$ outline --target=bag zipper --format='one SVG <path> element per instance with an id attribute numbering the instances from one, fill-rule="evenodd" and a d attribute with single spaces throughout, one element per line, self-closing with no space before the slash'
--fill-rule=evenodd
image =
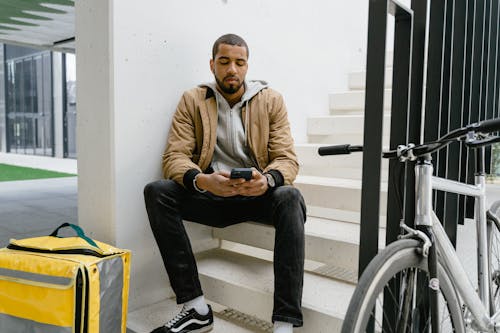
<path id="1" fill-rule="evenodd" d="M 6 247 L 9 249 L 23 251 L 39 253 L 43 253 L 64 254 L 70 254 L 89 255 L 101 258 L 113 255 L 115 254 L 102 254 L 96 251 L 88 249 L 77 249 L 55 250 L 50 250 L 38 249 L 26 247 L 24 247 L 12 244 L 10 244 Z"/>

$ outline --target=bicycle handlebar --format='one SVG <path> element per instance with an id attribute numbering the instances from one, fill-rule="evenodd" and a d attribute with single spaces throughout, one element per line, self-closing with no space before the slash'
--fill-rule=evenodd
<path id="1" fill-rule="evenodd" d="M 352 152 L 362 151 L 363 146 L 352 146 L 349 144 L 346 144 L 342 145 L 336 145 L 332 146 L 320 147 L 318 150 L 318 154 L 322 156 L 331 155 L 349 154 Z"/>
<path id="2" fill-rule="evenodd" d="M 472 130 L 476 132 L 488 133 L 495 132 L 500 130 L 500 118 L 495 119 L 487 120 L 481 122 L 475 123 L 467 126 L 466 128 L 468 128 L 470 132 Z"/>
<path id="3" fill-rule="evenodd" d="M 432 153 L 447 145 L 452 141 L 460 138 L 471 132 L 476 133 L 482 133 L 487 134 L 493 132 L 500 131 L 500 118 L 474 123 L 458 129 L 453 130 L 436 141 L 416 146 L 412 145 L 402 146 L 402 149 L 388 151 L 383 153 L 383 158 L 398 158 L 413 159 L 419 156 Z M 363 146 L 352 146 L 348 144 L 339 145 L 320 147 L 318 150 L 319 155 L 323 156 L 330 155 L 349 154 L 352 152 L 363 151 Z M 500 142 L 500 137 L 494 137 L 492 138 L 488 138 L 466 142 L 466 145 L 472 148 L 476 148 L 488 145 L 490 145 L 495 142 Z"/>

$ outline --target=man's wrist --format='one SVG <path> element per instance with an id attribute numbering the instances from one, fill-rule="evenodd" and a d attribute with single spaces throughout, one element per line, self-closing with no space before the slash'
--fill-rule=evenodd
<path id="1" fill-rule="evenodd" d="M 195 177 L 199 174 L 201 174 L 200 170 L 194 168 L 187 171 L 186 171 L 183 177 L 183 184 L 185 187 L 186 188 L 193 191 L 197 191 L 196 190 L 194 186 L 194 181 Z"/>
<path id="2" fill-rule="evenodd" d="M 208 191 L 201 188 L 200 188 L 199 183 L 197 183 L 198 179 L 203 175 L 202 173 L 198 173 L 193 179 L 193 188 L 197 191 L 201 193 L 204 193 Z"/>
<path id="3" fill-rule="evenodd" d="M 266 176 L 267 184 L 267 189 L 270 190 L 274 189 L 276 187 L 276 183 L 274 178 L 272 174 L 270 173 L 264 173 L 265 178 Z"/>
<path id="4" fill-rule="evenodd" d="M 272 170 L 269 170 L 265 173 L 272 175 L 273 178 L 275 182 L 275 188 L 284 185 L 284 178 L 282 174 L 279 170 L 275 169 L 270 169 Z"/>

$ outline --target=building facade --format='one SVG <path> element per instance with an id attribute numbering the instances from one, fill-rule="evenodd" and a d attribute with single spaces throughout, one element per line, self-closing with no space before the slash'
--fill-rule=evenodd
<path id="1" fill-rule="evenodd" d="M 67 54 L 12 45 L 4 44 L 0 48 L 0 60 L 2 64 L 0 71 L 0 148 L 2 152 L 58 157 L 76 158 L 76 98 L 75 55 Z"/>

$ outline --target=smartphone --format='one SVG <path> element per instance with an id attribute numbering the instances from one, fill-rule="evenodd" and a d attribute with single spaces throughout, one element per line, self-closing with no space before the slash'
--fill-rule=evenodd
<path id="1" fill-rule="evenodd" d="M 230 178 L 232 179 L 236 179 L 243 178 L 248 181 L 248 180 L 252 179 L 252 172 L 254 171 L 250 168 L 233 168 L 231 171 Z"/>

